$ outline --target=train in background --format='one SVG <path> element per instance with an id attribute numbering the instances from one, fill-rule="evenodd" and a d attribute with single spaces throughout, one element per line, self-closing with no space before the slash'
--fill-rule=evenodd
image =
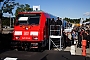
<path id="1" fill-rule="evenodd" d="M 11 44 L 14 49 L 19 49 L 20 48 L 26 50 L 34 48 L 38 48 L 38 50 L 42 50 L 44 48 L 48 46 L 49 38 L 49 32 L 48 34 L 49 29 L 47 28 L 49 28 L 47 22 L 48 21 L 50 21 L 48 20 L 54 18 L 55 21 L 57 17 L 57 16 L 52 15 L 43 11 L 32 11 L 30 12 L 19 12 L 16 18 L 16 22 L 14 26 L 14 29 L 13 36 Z M 65 21 L 63 21 L 63 25 L 61 25 L 65 28 L 67 24 L 67 22 Z"/>

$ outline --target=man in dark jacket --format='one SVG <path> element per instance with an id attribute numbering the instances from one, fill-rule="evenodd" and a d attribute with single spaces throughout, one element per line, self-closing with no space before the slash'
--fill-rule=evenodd
<path id="1" fill-rule="evenodd" d="M 53 17 L 51 20 L 51 25 L 55 25 L 55 22 Z"/>
<path id="2" fill-rule="evenodd" d="M 57 32 L 56 35 L 61 35 L 61 30 L 61 27 L 62 23 L 61 18 L 57 17 L 56 24 L 56 25 L 57 29 L 58 30 L 60 30 L 60 31 L 58 31 Z M 57 25 L 61 25 L 59 26 L 57 26 Z"/>
<path id="3" fill-rule="evenodd" d="M 54 18 L 52 18 L 50 23 L 51 27 L 50 25 L 51 30 L 54 30 L 55 28 L 55 23 Z M 51 31 L 51 35 L 54 35 L 54 32 L 56 31 Z"/>
<path id="4" fill-rule="evenodd" d="M 57 17 L 56 25 L 62 25 L 62 23 L 61 18 Z"/>

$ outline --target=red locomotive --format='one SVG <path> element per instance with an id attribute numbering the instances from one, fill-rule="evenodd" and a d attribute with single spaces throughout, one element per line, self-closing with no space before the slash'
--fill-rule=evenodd
<path id="1" fill-rule="evenodd" d="M 48 29 L 47 22 L 49 18 L 54 18 L 56 20 L 57 17 L 42 11 L 32 11 L 30 12 L 19 12 L 16 18 L 16 22 L 14 28 L 13 36 L 13 40 L 12 43 L 14 47 L 20 48 L 20 46 L 23 50 L 24 49 L 39 48 L 40 49 L 44 47 L 46 47 L 46 46 L 48 43 L 49 34 L 48 33 Z"/>

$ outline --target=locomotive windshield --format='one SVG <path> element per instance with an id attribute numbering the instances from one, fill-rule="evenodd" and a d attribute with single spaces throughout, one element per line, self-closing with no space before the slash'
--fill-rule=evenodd
<path id="1" fill-rule="evenodd" d="M 29 24 L 30 25 L 35 24 L 39 24 L 40 18 L 40 14 L 19 14 L 18 17 L 18 22 L 16 23 L 21 24 Z"/>

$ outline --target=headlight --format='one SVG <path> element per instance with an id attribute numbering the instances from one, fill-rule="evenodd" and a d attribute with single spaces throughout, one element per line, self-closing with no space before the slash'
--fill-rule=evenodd
<path id="1" fill-rule="evenodd" d="M 14 35 L 22 35 L 22 31 L 16 31 L 15 30 Z"/>
<path id="2" fill-rule="evenodd" d="M 28 28 L 25 29 L 28 30 Z"/>
<path id="3" fill-rule="evenodd" d="M 32 31 L 31 30 L 30 35 L 38 36 L 38 32 Z"/>
<path id="4" fill-rule="evenodd" d="M 32 36 L 33 41 L 34 40 L 38 40 L 38 37 L 36 36 Z"/>
<path id="5" fill-rule="evenodd" d="M 20 39 L 20 36 L 17 36 L 14 38 L 19 39 Z"/>

